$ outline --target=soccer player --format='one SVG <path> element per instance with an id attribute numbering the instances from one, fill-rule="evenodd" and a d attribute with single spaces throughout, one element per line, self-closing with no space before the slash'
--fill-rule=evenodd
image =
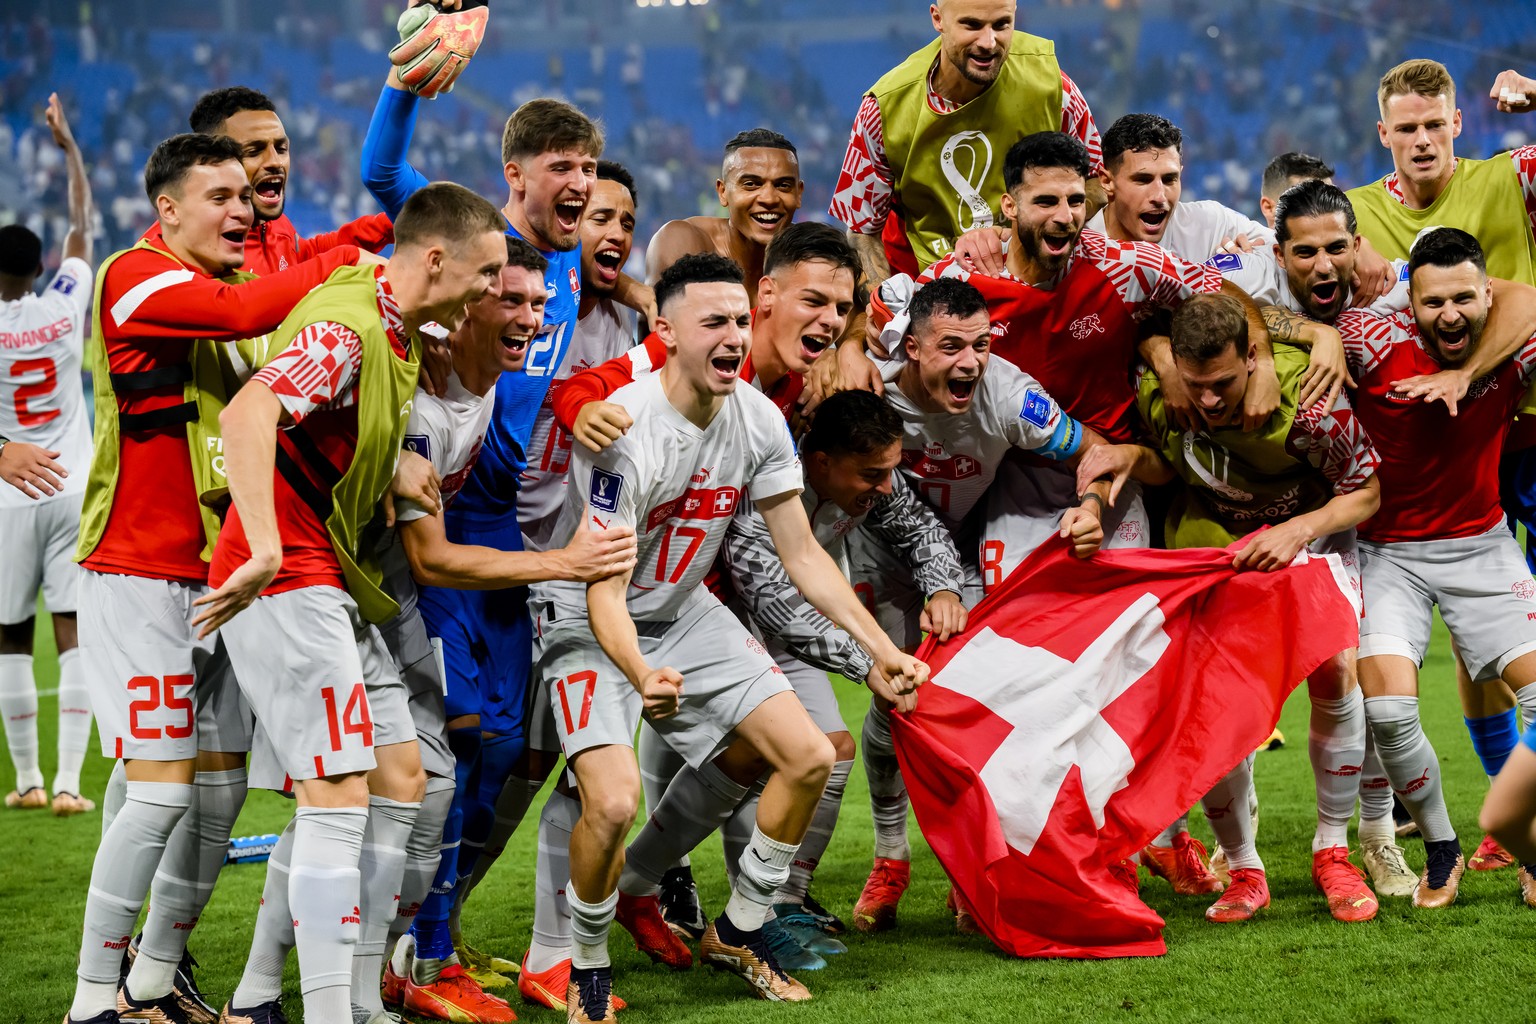
<path id="1" fill-rule="evenodd" d="M 273 102 L 261 92 L 241 85 L 212 90 L 199 98 L 188 119 L 192 132 L 229 136 L 240 145 L 245 168 L 251 183 L 255 221 L 246 242 L 245 270 L 261 275 L 272 274 L 341 244 L 353 244 L 375 254 L 394 241 L 390 217 L 384 213 L 362 216 L 332 231 L 304 239 L 284 213 L 291 158 L 290 141 Z"/>
<path id="2" fill-rule="evenodd" d="M 1099 137 L 1085 95 L 1057 65 L 1053 42 L 1016 30 L 1016 0 L 939 0 L 930 6 L 931 22 L 939 37 L 880 78 L 862 98 L 828 213 L 848 228 L 872 290 L 897 271 L 914 276 L 948 252 L 964 232 L 996 223 L 991 197 L 1001 194 L 1002 167 L 997 158 L 1019 139 L 1036 131 L 1059 130 L 1080 139 L 1098 171 Z M 1090 205 L 1103 204 L 1095 183 Z"/>
<path id="3" fill-rule="evenodd" d="M 1137 469 L 1144 482 L 1156 484 L 1178 477 L 1185 485 L 1168 510 L 1167 541 L 1169 548 L 1227 546 L 1260 527 L 1269 526 L 1234 557 L 1235 568 L 1269 571 L 1287 566 L 1302 548 L 1339 554 L 1358 594 L 1359 582 L 1352 529 L 1381 506 L 1381 486 L 1374 476 L 1380 459 L 1345 397 L 1306 406 L 1301 402 L 1308 353 L 1286 343 L 1273 346 L 1283 397 L 1280 409 L 1256 430 L 1238 424 L 1243 394 L 1255 370 L 1242 306 L 1228 296 L 1199 296 L 1181 305 L 1172 320 L 1173 361 L 1203 418 L 1202 429 L 1189 432 L 1174 422 L 1162 400 L 1160 376 L 1146 370 L 1139 383 L 1138 406 L 1156 449 L 1124 447 L 1089 455 L 1080 471 L 1085 480 L 1112 469 L 1117 480 Z M 1376 916 L 1378 900 L 1348 856 L 1347 827 L 1355 808 L 1367 732 L 1353 650 L 1335 656 L 1308 679 L 1312 710 L 1310 750 L 1317 790 L 1318 823 L 1313 842 L 1313 881 L 1338 921 L 1364 921 Z M 1245 759 L 1202 799 L 1208 819 L 1225 853 L 1231 880 L 1205 916 L 1216 923 L 1247 920 L 1270 903 L 1267 879 L 1255 846 L 1250 799 L 1252 758 Z"/>
<path id="4" fill-rule="evenodd" d="M 382 589 L 372 522 L 392 478 L 419 374 L 419 327 L 432 320 L 453 331 L 465 318 L 465 305 L 497 290 L 506 257 L 502 217 L 491 204 L 458 185 L 439 182 L 415 193 L 396 217 L 395 251 L 385 266 L 338 270 L 299 303 L 273 339 L 278 354 L 248 381 L 221 415 L 232 508 L 214 551 L 209 580 L 218 588 L 198 601 L 203 631 L 222 630 L 240 686 L 294 786 L 297 803 L 288 877 L 306 1018 L 321 1024 L 351 1021 L 351 963 L 364 902 L 395 895 L 399 886 L 362 893 L 359 863 L 369 816 L 369 786 L 376 785 L 413 822 L 424 784 L 405 690 L 375 625 L 396 617 L 400 608 Z M 291 656 L 272 666 L 273 638 L 281 638 Z M 391 779 L 365 776 L 389 762 Z"/>
<path id="5" fill-rule="evenodd" d="M 253 214 L 238 145 L 226 138 L 188 133 L 160 143 L 145 168 L 146 193 L 157 208 L 159 226 L 133 248 L 110 258 L 99 271 L 92 336 L 101 340 L 94 386 L 100 411 L 81 521 L 80 650 L 104 752 L 125 762 L 126 801 L 104 833 L 92 871 L 76 992 L 67 1019 L 80 1024 L 113 1020 L 119 1008 L 167 1005 L 166 1013 L 182 1013 L 169 998 L 183 944 L 168 933 L 190 925 L 191 894 L 156 896 L 172 904 L 164 934 L 148 932 L 125 987 L 118 991 L 120 961 L 169 836 L 195 799 L 218 806 L 203 817 L 221 856 L 243 795 L 249 727 L 233 682 L 210 641 L 191 630 L 192 602 L 206 592 L 206 551 L 217 533 L 217 519 L 198 499 L 216 488 L 210 453 L 219 431 L 212 419 L 223 397 L 193 381 L 217 342 L 260 336 L 276 327 L 302 296 L 334 271 L 359 259 L 357 247 L 342 246 L 278 275 L 237 284 L 220 279 L 240 269 Z"/>
<path id="6" fill-rule="evenodd" d="M 1360 679 L 1366 695 L 1366 711 L 1392 785 L 1419 825 L 1426 847 L 1426 868 L 1412 894 L 1415 907 L 1443 907 L 1455 900 L 1465 860 L 1446 811 L 1437 759 L 1423 731 L 1418 712 L 1418 671 L 1428 643 L 1432 609 L 1438 607 L 1474 683 L 1503 678 L 1527 718 L 1536 717 L 1536 631 L 1526 610 L 1534 586 L 1499 503 L 1497 459 L 1536 362 L 1536 339 L 1524 344 L 1513 359 L 1473 383 L 1454 418 L 1433 404 L 1401 401 L 1392 382 L 1466 363 L 1485 342 L 1493 295 L 1484 254 L 1475 237 L 1456 228 L 1438 228 L 1423 235 L 1409 253 L 1412 311 L 1385 318 L 1353 310 L 1337 320 L 1357 382 L 1356 408 L 1381 451 L 1382 510 L 1360 528 L 1360 550 L 1366 600 L 1360 650 Z M 1518 872 L 1523 899 L 1536 906 L 1536 876 L 1528 862 Z"/>
<path id="7" fill-rule="evenodd" d="M 778 231 L 790 224 L 801 203 L 805 184 L 800 178 L 798 154 L 790 139 L 765 127 L 740 132 L 726 143 L 720 178 L 714 183 L 725 217 L 697 216 L 667 222 L 654 234 L 647 248 L 647 273 L 652 282 L 683 254 L 714 251 L 741 266 L 753 306 L 757 303 L 757 282 L 763 275 L 766 249 Z"/>
<path id="8" fill-rule="evenodd" d="M 1321 180 L 1332 184 L 1334 168 L 1322 160 L 1309 154 L 1292 151 L 1275 156 L 1266 166 L 1261 177 L 1260 209 L 1270 230 L 1274 230 L 1276 226 L 1276 207 L 1280 196 L 1293 186 L 1308 180 Z"/>
<path id="9" fill-rule="evenodd" d="M 7 808 L 40 808 L 50 806 L 38 755 L 38 699 L 33 674 L 34 621 L 39 589 L 51 616 L 59 660 L 58 766 L 52 785 L 52 812 L 62 817 L 94 810 L 95 804 L 81 794 L 80 774 L 91 731 L 91 711 L 77 645 L 76 595 L 80 572 L 73 559 L 91 449 L 91 435 L 79 380 L 92 287 L 90 226 L 92 199 L 84 162 L 57 94 L 51 94 L 45 116 L 54 141 L 63 152 L 68 179 L 69 225 L 59 269 L 40 296 L 34 290 L 42 271 L 42 240 L 21 224 L 0 228 L 0 475 L 17 486 L 0 488 L 0 711 L 17 783 L 4 799 Z"/>
<path id="10" fill-rule="evenodd" d="M 762 940 L 762 922 L 799 846 L 825 785 L 835 755 L 763 648 L 701 585 L 739 502 L 750 498 L 763 515 L 788 573 L 811 602 L 853 635 L 874 656 L 885 697 L 911 705 L 912 691 L 926 678 L 926 668 L 891 646 L 815 539 L 798 499 L 802 476 L 783 417 L 759 391 L 737 386 L 750 340 L 750 311 L 739 268 L 719 255 L 683 257 L 657 282 L 658 330 L 670 356 L 660 371 L 614 393 L 635 421 L 627 433 L 596 457 L 576 450 L 562 531 L 633 523 L 640 545 L 637 569 L 585 588 L 554 584 L 539 591 L 539 672 L 550 689 L 563 747 L 581 793 L 582 815 L 571 843 L 572 970 L 567 995 L 568 1021 L 613 1020 L 607 933 L 613 918 L 623 842 L 638 804 L 639 778 L 630 747 L 641 709 L 696 769 L 737 740 L 760 753 L 773 769 L 758 808 L 758 821 L 725 912 L 707 928 L 700 950 L 706 960 L 743 977 L 762 999 L 804 1001 L 810 993 L 781 970 Z"/>

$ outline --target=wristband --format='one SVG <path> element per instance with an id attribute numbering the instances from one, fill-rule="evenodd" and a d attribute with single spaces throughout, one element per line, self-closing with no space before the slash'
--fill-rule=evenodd
<path id="1" fill-rule="evenodd" d="M 1101 510 L 1105 507 L 1105 501 L 1101 496 L 1094 492 L 1088 492 L 1078 496 L 1074 503 L 1074 507 L 1081 507 L 1087 499 L 1092 499 L 1098 502 Z"/>

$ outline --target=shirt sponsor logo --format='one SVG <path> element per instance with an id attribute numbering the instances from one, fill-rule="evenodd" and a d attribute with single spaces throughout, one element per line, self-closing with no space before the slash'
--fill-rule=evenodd
<path id="1" fill-rule="evenodd" d="M 430 461 L 432 457 L 430 439 L 427 435 L 406 435 L 403 439 L 402 446 L 404 450 L 413 452 Z"/>
<path id="2" fill-rule="evenodd" d="M 593 508 L 611 513 L 616 513 L 618 500 L 624 481 L 622 475 L 595 468 L 592 471 L 589 498 L 589 503 Z"/>
<path id="3" fill-rule="evenodd" d="M 1051 412 L 1051 400 L 1040 390 L 1030 388 L 1026 392 L 1020 414 L 1020 418 L 1038 427 L 1045 427 L 1049 421 Z"/>
<path id="4" fill-rule="evenodd" d="M 668 520 L 675 519 L 709 520 L 719 518 L 727 518 L 734 514 L 739 503 L 741 493 L 737 487 L 726 486 L 718 488 L 700 488 L 690 487 L 679 496 L 653 508 L 646 517 L 646 531 L 649 532 Z"/>
<path id="5" fill-rule="evenodd" d="M 978 476 L 981 470 L 980 463 L 975 458 L 961 454 L 952 457 L 944 454 L 941 448 L 939 453 L 904 450 L 902 454 L 902 464 L 911 473 L 923 480 L 958 480 Z"/>

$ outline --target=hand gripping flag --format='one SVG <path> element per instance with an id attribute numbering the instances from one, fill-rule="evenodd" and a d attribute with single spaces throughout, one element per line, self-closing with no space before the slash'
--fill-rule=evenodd
<path id="1" fill-rule="evenodd" d="M 1182 813 L 1270 734 L 1286 697 L 1317 665 L 1358 643 L 1358 613 L 1336 557 L 1301 556 L 1291 567 L 1271 573 L 1233 571 L 1233 549 L 1113 550 L 1080 562 L 1058 538 L 1037 551 L 970 614 L 967 632 L 940 645 L 931 639 L 917 652 L 934 670 L 912 713 L 892 715 L 896 749 L 919 825 L 982 929 L 1001 949 L 1021 957 L 1112 957 L 1163 955 L 1162 919 L 1108 872 Z"/>

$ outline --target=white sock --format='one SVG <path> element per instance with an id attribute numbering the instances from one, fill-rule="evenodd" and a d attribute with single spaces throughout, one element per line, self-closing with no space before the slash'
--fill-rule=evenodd
<path id="1" fill-rule="evenodd" d="M 295 823 L 290 819 L 268 859 L 263 891 L 256 913 L 250 952 L 239 983 L 230 1000 L 232 1008 L 249 1010 L 263 1003 L 279 999 L 282 991 L 282 977 L 288 953 L 294 946 L 293 920 L 289 910 L 289 864 L 293 847 Z"/>
<path id="2" fill-rule="evenodd" d="M 289 909 L 294 916 L 304 1020 L 319 1023 L 350 1022 L 351 961 L 361 927 L 359 862 L 369 815 L 364 807 L 323 808 L 302 806 L 295 811 L 294 842 L 289 881 Z"/>
<path id="3" fill-rule="evenodd" d="M 58 718 L 58 735 L 57 740 L 58 766 L 52 787 L 54 793 L 64 792 L 79 796 L 81 787 L 80 774 L 89 744 L 92 727 L 92 713 L 78 647 L 59 653 Z"/>
<path id="4" fill-rule="evenodd" d="M 513 775 L 506 779 L 494 809 L 494 818 L 483 848 L 468 879 L 461 879 L 456 891 L 455 918 L 458 909 L 490 870 L 502 853 L 543 785 L 543 780 L 530 780 Z"/>
<path id="5" fill-rule="evenodd" d="M 1308 748 L 1315 781 L 1318 819 L 1313 844 L 1313 852 L 1348 845 L 1348 825 L 1359 795 L 1361 774 L 1364 764 L 1366 728 L 1363 695 L 1358 687 L 1338 699 L 1312 698 Z"/>
<path id="6" fill-rule="evenodd" d="M 663 875 L 709 835 L 727 821 L 749 791 L 735 782 L 711 762 L 696 769 L 686 766 L 678 773 L 626 851 L 625 865 L 619 883 L 620 889 L 628 895 L 638 896 L 654 894 Z"/>
<path id="7" fill-rule="evenodd" d="M 407 858 L 407 846 L 421 803 L 399 802 L 372 794 L 369 799 L 368 824 L 359 860 L 362 924 L 352 959 L 352 1002 L 377 1014 L 383 1012 L 380 983 L 389 929 L 396 916 Z"/>
<path id="8" fill-rule="evenodd" d="M 1456 838 L 1444 800 L 1439 762 L 1434 750 L 1422 728 L 1418 697 L 1396 696 L 1376 696 L 1365 700 L 1369 725 L 1376 737 L 1378 751 L 1394 789 L 1410 812 L 1426 842 L 1445 841 Z"/>
<path id="9" fill-rule="evenodd" d="M 547 971 L 571 956 L 571 913 L 568 905 L 569 851 L 571 834 L 580 816 L 580 803 L 557 789 L 552 791 L 541 813 L 538 826 L 532 937 L 527 956 L 527 969 L 535 974 Z"/>
<path id="10" fill-rule="evenodd" d="M 1253 754 L 1244 759 L 1201 799 L 1208 822 L 1227 857 L 1229 870 L 1248 869 L 1263 870 L 1263 864 L 1257 852 L 1253 824 L 1248 805 L 1248 796 L 1252 774 Z"/>
<path id="11" fill-rule="evenodd" d="M 618 895 L 617 889 L 600 903 L 586 903 L 577 896 L 573 884 L 566 885 L 566 899 L 570 909 L 572 934 L 571 955 L 573 969 L 589 969 L 609 966 L 608 933 L 614 918 Z"/>
<path id="12" fill-rule="evenodd" d="M 1172 847 L 1175 839 L 1180 833 L 1189 832 L 1188 815 L 1187 813 L 1178 818 L 1163 830 L 1153 841 L 1151 845 L 1162 847 Z"/>
<path id="13" fill-rule="evenodd" d="M 741 857 L 731 896 L 725 908 L 725 915 L 735 927 L 747 933 L 760 928 L 772 906 L 775 894 L 788 878 L 790 865 L 799 847 L 799 843 L 785 843 L 767 837 L 758 827 L 754 827 L 746 853 Z"/>
<path id="14" fill-rule="evenodd" d="M 42 786 L 44 781 L 39 765 L 39 747 L 37 729 L 38 700 L 33 675 L 33 659 L 31 655 L 0 655 L 0 713 L 4 719 L 4 730 L 16 776 L 16 790 L 23 793 Z"/>
<path id="15" fill-rule="evenodd" d="M 406 861 L 402 879 L 398 911 L 390 925 L 386 950 L 397 950 L 400 936 L 408 932 L 430 888 L 441 858 L 441 843 L 444 824 L 450 811 L 455 787 L 453 779 L 429 774 L 426 784 L 426 792 L 406 843 Z"/>

